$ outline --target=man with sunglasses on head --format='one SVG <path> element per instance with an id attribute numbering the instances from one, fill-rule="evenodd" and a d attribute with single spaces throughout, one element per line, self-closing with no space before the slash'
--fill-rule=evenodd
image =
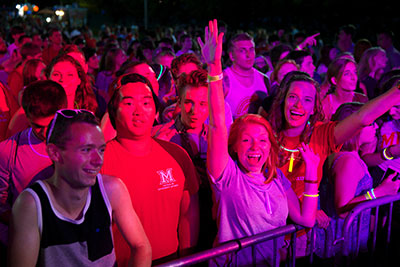
<path id="1" fill-rule="evenodd" d="M 47 126 L 54 116 L 56 110 L 67 107 L 67 100 L 65 92 L 62 86 L 55 82 L 51 81 L 39 81 L 29 85 L 25 90 L 22 99 L 22 106 L 30 124 L 29 128 L 16 134 L 0 143 L 0 245 L 0 267 L 5 260 L 5 248 L 7 245 L 8 225 L 12 205 L 22 190 L 24 189 L 33 181 L 50 177 L 53 173 L 52 163 L 46 152 L 45 135 Z"/>
<path id="2" fill-rule="evenodd" d="M 115 266 L 115 256 L 112 233 L 112 221 L 116 224 L 122 233 L 132 252 L 129 263 L 135 266 L 150 266 L 151 260 L 151 248 L 142 226 L 132 206 L 128 191 L 120 179 L 113 177 L 99 174 L 103 161 L 103 156 L 106 145 L 99 123 L 94 114 L 86 110 L 78 110 L 64 109 L 57 112 L 47 131 L 47 152 L 54 165 L 54 174 L 48 179 L 39 181 L 30 186 L 21 193 L 13 206 L 10 231 L 10 254 L 9 262 L 10 266 Z"/>
<path id="3" fill-rule="evenodd" d="M 156 115 L 158 104 L 158 100 L 152 89 L 150 82 L 144 77 L 138 74 L 128 74 L 117 80 L 117 87 L 109 103 L 108 108 L 110 120 L 117 133 L 116 138 L 108 142 L 104 158 L 104 164 L 101 172 L 115 176 L 120 177 L 126 185 L 131 196 L 133 205 L 142 223 L 151 245 L 153 253 L 153 264 L 165 262 L 185 253 L 187 249 L 196 245 L 198 232 L 198 201 L 197 197 L 198 183 L 195 168 L 187 153 L 182 148 L 175 144 L 151 137 L 151 131 Z M 124 266 L 129 253 L 121 234 L 115 229 L 114 234 L 118 266 Z"/>

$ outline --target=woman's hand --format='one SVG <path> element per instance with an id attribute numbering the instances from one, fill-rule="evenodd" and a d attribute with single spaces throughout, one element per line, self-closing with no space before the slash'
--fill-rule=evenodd
<path id="1" fill-rule="evenodd" d="M 320 157 L 316 154 L 313 151 L 309 145 L 302 143 L 301 144 L 299 150 L 302 157 L 305 162 L 306 166 L 306 170 L 315 170 L 315 174 L 318 167 L 320 161 Z M 317 178 L 315 177 L 309 177 L 309 179 L 312 178 Z"/>
<path id="2" fill-rule="evenodd" d="M 201 50 L 204 61 L 209 65 L 212 64 L 216 64 L 221 61 L 222 51 L 223 33 L 218 33 L 218 27 L 217 20 L 215 19 L 209 22 L 209 26 L 205 28 L 204 44 L 199 36 L 197 40 L 201 49 Z"/>
<path id="3" fill-rule="evenodd" d="M 395 172 L 387 177 L 387 178 L 383 180 L 381 184 L 375 188 L 375 193 L 376 197 L 389 195 L 393 195 L 398 193 L 400 186 L 400 178 L 399 180 L 396 176 L 400 175 L 399 173 Z M 396 177 L 395 181 L 392 180 Z"/>

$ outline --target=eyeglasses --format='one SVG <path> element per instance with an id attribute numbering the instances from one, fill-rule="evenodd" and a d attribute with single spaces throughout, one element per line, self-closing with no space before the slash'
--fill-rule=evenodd
<path id="1" fill-rule="evenodd" d="M 62 117 L 67 119 L 71 119 L 75 118 L 78 114 L 82 113 L 83 114 L 89 114 L 94 117 L 95 117 L 94 113 L 88 110 L 82 109 L 61 109 L 56 112 L 56 113 L 53 120 L 52 121 L 50 128 L 48 132 L 47 138 L 46 140 L 48 144 L 53 132 L 55 124 L 56 124 L 57 118 L 59 118 L 59 115 L 62 115 Z"/>

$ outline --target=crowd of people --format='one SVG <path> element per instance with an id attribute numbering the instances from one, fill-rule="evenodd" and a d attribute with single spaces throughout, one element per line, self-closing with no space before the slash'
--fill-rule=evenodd
<path id="1" fill-rule="evenodd" d="M 309 228 L 317 225 L 315 251 L 321 259 L 340 255 L 341 227 L 348 212 L 359 203 L 398 192 L 400 167 L 400 53 L 394 46 L 394 34 L 386 29 L 376 32 L 376 40 L 355 39 L 357 28 L 350 24 L 337 28 L 336 43 L 324 43 L 320 33 L 277 33 L 233 31 L 225 23 L 212 20 L 205 29 L 193 28 L 175 30 L 166 28 L 155 35 L 105 27 L 97 38 L 87 27 L 71 31 L 58 27 L 42 28 L 27 24 L 10 25 L 9 34 L 0 36 L 0 263 L 12 266 L 55 265 L 147 266 L 154 265 L 217 246 L 227 241 L 253 235 L 294 222 Z M 285 258 L 289 242 L 283 237 L 276 243 L 269 241 L 231 255 L 216 258 L 208 263 L 212 266 L 249 266 L 254 258 L 259 265 L 271 265 L 274 258 Z M 297 234 L 296 256 L 303 257 L 310 254 L 311 231 L 305 230 Z M 371 214 L 367 212 L 361 218 L 361 250 L 367 252 Z M 279 255 L 273 255 L 276 244 L 280 249 Z"/>

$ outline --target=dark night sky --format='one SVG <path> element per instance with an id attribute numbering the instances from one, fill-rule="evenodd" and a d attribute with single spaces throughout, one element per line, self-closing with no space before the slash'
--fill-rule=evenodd
<path id="1" fill-rule="evenodd" d="M 148 10 L 149 26 L 166 25 L 171 26 L 182 23 L 186 24 L 205 25 L 209 19 L 216 18 L 223 20 L 232 28 L 241 28 L 245 30 L 252 28 L 264 27 L 268 30 L 272 30 L 292 24 L 309 32 L 336 29 L 340 26 L 349 23 L 355 24 L 368 34 L 368 31 L 372 31 L 377 27 L 384 24 L 393 29 L 399 28 L 397 9 L 393 7 L 393 1 L 385 0 L 373 1 L 357 0 L 272 0 L 263 1 L 247 0 L 243 1 L 227 0 L 148 0 Z M 143 26 L 143 0 L 90 0 L 64 1 L 40 0 L 40 8 L 62 3 L 67 4 L 75 2 L 89 9 L 88 17 L 90 26 L 97 26 L 102 23 L 113 24 L 123 24 L 128 26 L 132 24 Z M 397 23 L 393 19 L 397 17 Z M 24 1 L 14 1 L 15 3 Z"/>

